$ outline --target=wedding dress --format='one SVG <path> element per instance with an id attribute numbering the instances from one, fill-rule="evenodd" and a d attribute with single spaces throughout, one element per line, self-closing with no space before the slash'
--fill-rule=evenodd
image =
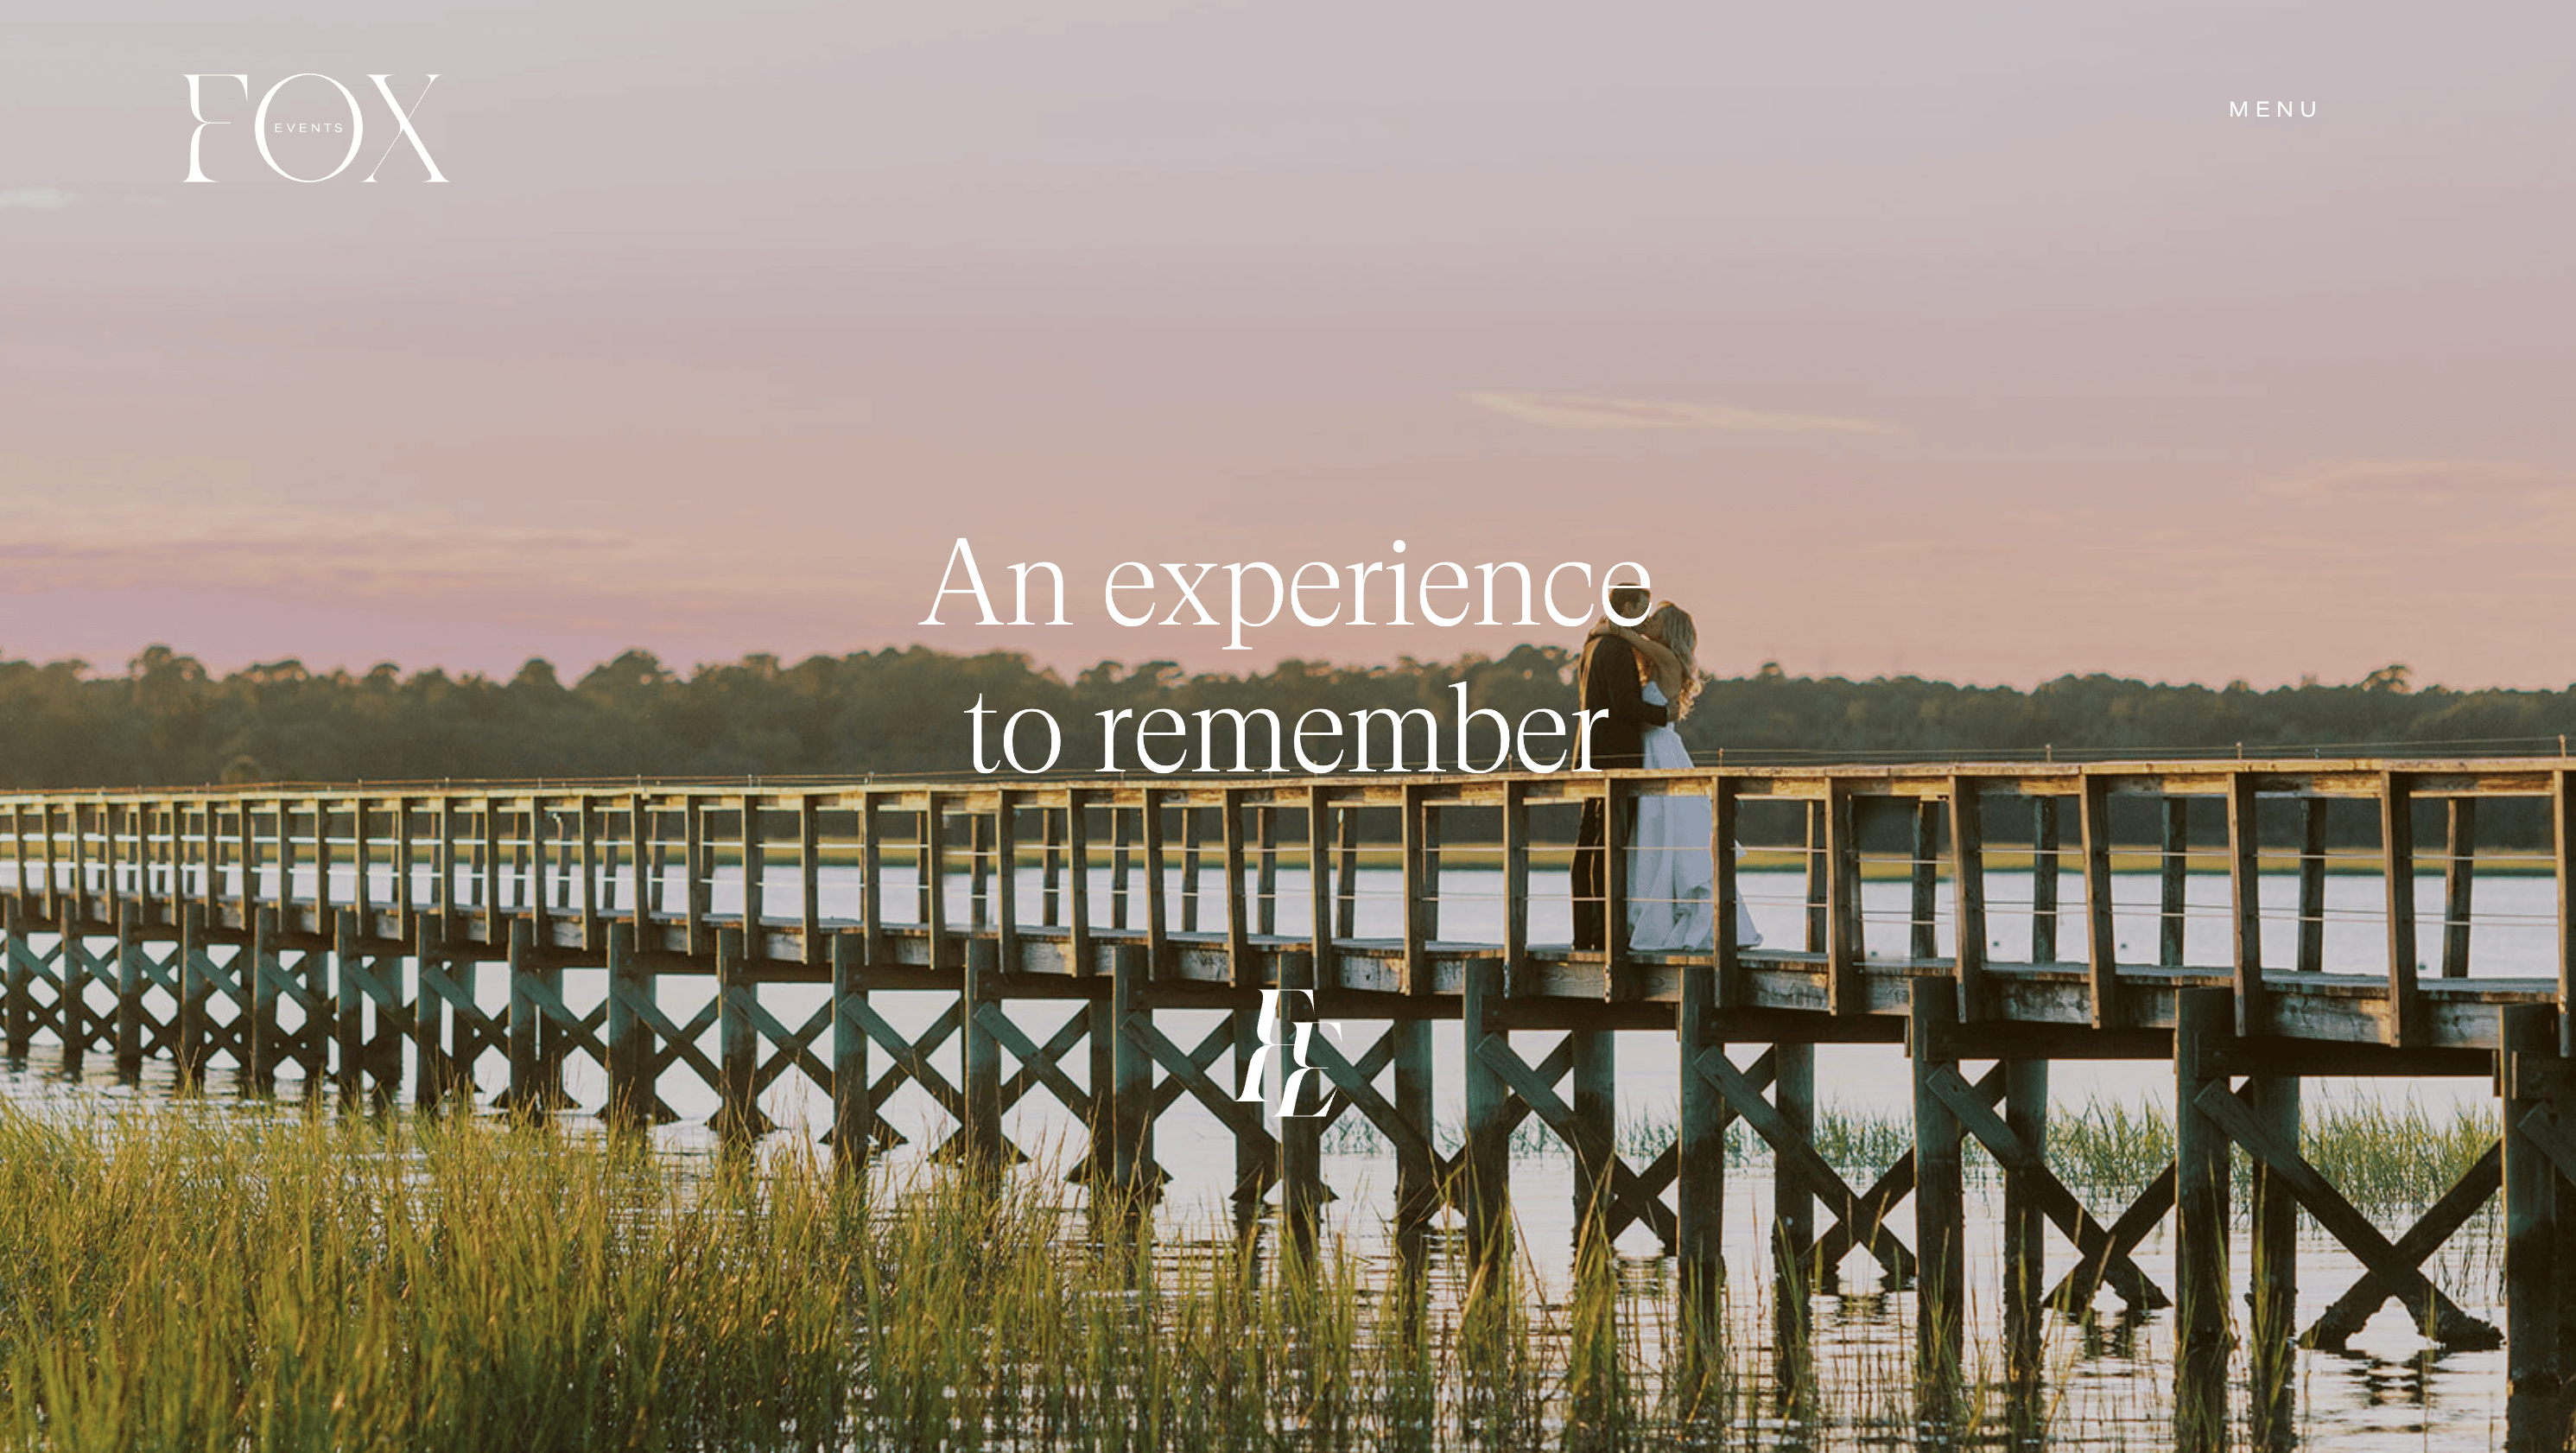
<path id="1" fill-rule="evenodd" d="M 1710 854 L 1711 821 L 1709 800 L 1703 793 L 1688 792 L 1678 795 L 1640 794 L 1636 799 L 1635 831 L 1628 847 L 1628 892 L 1629 948 L 1640 951 L 1709 951 L 1713 946 L 1713 861 Z M 1650 769 L 1686 769 L 1694 764 L 1676 729 L 1667 725 L 1649 728 L 1643 735 L 1644 765 Z M 1763 941 L 1739 895 L 1736 907 L 1736 940 L 1739 948 L 1758 945 Z M 1658 685 L 1649 681 L 1641 691 L 1645 700 L 1657 705 L 1668 704 Z"/>

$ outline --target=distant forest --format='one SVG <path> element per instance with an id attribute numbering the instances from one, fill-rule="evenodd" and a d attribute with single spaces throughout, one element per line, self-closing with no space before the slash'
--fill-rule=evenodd
<path id="1" fill-rule="evenodd" d="M 1101 663 L 1068 678 L 1016 654 L 953 655 L 918 647 L 815 657 L 790 665 L 765 654 L 677 673 L 651 654 L 633 650 L 567 684 L 547 661 L 533 659 L 507 680 L 381 665 L 363 674 L 311 671 L 290 659 L 214 676 L 195 659 L 155 645 L 111 675 L 77 661 L 0 661 L 0 786 L 107 787 L 243 782 L 969 774 L 967 706 L 1044 707 L 1066 725 L 1065 769 L 1096 768 L 1097 711 L 1269 707 L 1291 722 L 1305 709 L 1429 708 L 1448 738 L 1461 680 L 1473 704 L 1505 713 L 1571 708 L 1571 650 L 1530 644 L 1500 656 L 1347 668 L 1293 660 L 1249 677 L 1188 672 L 1169 662 Z M 2576 691 L 2413 689 L 2404 666 L 2389 666 L 2356 683 L 2266 689 L 2155 684 L 2101 675 L 2061 677 L 2031 689 L 1968 687 L 1914 678 L 1795 677 L 1768 663 L 1752 676 L 1712 679 L 1682 730 L 1700 761 L 1927 760 L 2165 755 L 2555 754 L 2576 726 Z"/>

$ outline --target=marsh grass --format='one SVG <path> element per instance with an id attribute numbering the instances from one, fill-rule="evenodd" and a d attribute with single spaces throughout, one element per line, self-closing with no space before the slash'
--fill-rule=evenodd
<path id="1" fill-rule="evenodd" d="M 57 1125 L 0 1106 L 0 1446 L 43 1449 L 942 1448 L 1146 1449 L 1554 1446 L 1570 1426 L 1606 1431 L 1615 1445 L 1650 1420 L 1656 1391 L 1630 1334 L 1569 1364 L 1568 1308 L 1533 1305 L 1502 1283 L 1480 1288 L 1467 1315 L 1426 1315 L 1429 1290 L 1337 1245 L 1293 1267 L 1230 1235 L 1192 1241 L 1132 1219 L 1096 1224 L 1079 1191 L 1038 1172 L 997 1181 L 928 1172 L 871 1186 L 839 1180 L 809 1152 L 710 1161 L 487 1121 L 156 1113 Z M 1577 1289 L 1583 1309 L 1610 1295 L 1595 1278 Z"/>
<path id="2" fill-rule="evenodd" d="M 1751 1278 L 1713 1318 L 1683 1315 L 1665 1262 L 1579 1255 L 1558 1301 L 1525 1255 L 1472 1276 L 1444 1236 L 1412 1274 L 1330 1240 L 1311 1263 L 1286 1263 L 1272 1240 L 1101 1210 L 1043 1166 L 991 1181 L 931 1170 L 844 1181 L 798 1141 L 763 1159 L 658 1154 L 632 1142 L 476 1120 L 228 1110 L 184 1102 L 118 1118 L 46 1120 L 0 1105 L 0 1447 L 15 1449 L 1191 1449 L 1770 1447 L 1923 1442 L 1921 1385 L 1901 1327 L 1910 1299 L 1842 1297 L 1828 1322 L 1791 1318 L 1807 1369 L 1783 1371 L 1780 1319 Z M 2484 1149 L 2488 1117 L 2311 1105 L 2308 1154 L 2364 1203 L 2421 1206 Z M 2157 1114 L 2094 1105 L 2056 1118 L 2051 1154 L 2077 1186 L 2123 1187 L 2151 1176 L 2171 1134 Z M 1854 1170 L 1883 1167 L 1910 1143 L 1900 1120 L 1820 1112 L 1826 1153 Z M 1998 1406 L 1992 1350 L 1972 1345 L 1958 1399 L 1970 1430 L 2025 1416 Z M 2151 1398 L 2071 1440 L 2101 1447 L 2155 1415 Z M 1623 1141 L 1655 1143 L 1652 1118 L 1625 1125 Z"/>

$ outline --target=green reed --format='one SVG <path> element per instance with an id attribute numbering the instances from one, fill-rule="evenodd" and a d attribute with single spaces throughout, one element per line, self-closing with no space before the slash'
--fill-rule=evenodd
<path id="1" fill-rule="evenodd" d="M 1830 1337 L 1765 1302 L 1763 1278 L 1741 1281 L 1713 1319 L 1684 1309 L 1665 1268 L 1586 1245 L 1558 1302 L 1526 1255 L 1465 1269 L 1450 1238 L 1412 1275 L 1330 1239 L 1311 1262 L 1285 1260 L 1274 1240 L 1092 1206 L 1083 1189 L 1037 1167 L 990 1180 L 942 1170 L 844 1180 L 800 1142 L 766 1158 L 659 1155 L 637 1142 L 472 1119 L 228 1110 L 184 1103 L 122 1118 L 52 1123 L 0 1106 L 0 1449 L 848 1448 L 1145 1450 L 1839 1445 L 1919 1438 L 1923 1388 L 1899 1338 Z M 2312 1102 L 2308 1155 L 2367 1207 L 2426 1202 L 2483 1150 L 2490 1117 Z M 2050 1158 L 2086 1194 L 2134 1189 L 2170 1154 L 2170 1124 L 2158 1113 L 2089 1104 L 2053 1117 Z M 1851 1172 L 1880 1169 L 1911 1144 L 1903 1120 L 1824 1109 L 1818 1141 Z M 1956 1401 L 1969 1429 L 2033 1415 L 1999 1406 L 1993 1349 L 1970 1345 Z M 1659 1126 L 1651 1115 L 1623 1125 L 1623 1142 L 1652 1146 Z"/>
<path id="2" fill-rule="evenodd" d="M 1080 1190 L 1036 1171 L 988 1180 L 949 1171 L 843 1181 L 805 1149 L 754 1160 L 663 1156 L 616 1141 L 473 1120 L 197 1113 L 189 1108 L 57 1126 L 0 1106 L 0 1447 L 52 1449 L 927 1448 L 1157 1449 L 1555 1446 L 1577 1401 L 1583 1425 L 1620 1432 L 1646 1425 L 1656 1393 L 1626 1342 L 1569 1363 L 1570 1314 L 1515 1294 L 1534 1274 L 1505 1267 L 1466 1309 L 1430 1310 L 1433 1291 L 1337 1244 L 1291 1266 L 1260 1240 L 1187 1239 L 1145 1217 L 1093 1214 Z M 1611 1296 L 1594 1275 L 1577 1300 Z"/>

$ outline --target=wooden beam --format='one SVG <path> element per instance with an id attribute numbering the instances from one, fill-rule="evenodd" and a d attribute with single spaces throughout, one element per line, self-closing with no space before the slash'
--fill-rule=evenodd
<path id="1" fill-rule="evenodd" d="M 2502 1141 L 2493 1145 L 2393 1244 L 2394 1255 L 2406 1265 L 2419 1267 L 2492 1199 L 2502 1183 Z M 2338 1352 L 2385 1303 L 2405 1290 L 2366 1267 L 2361 1276 L 2322 1313 L 2301 1339 L 2303 1345 Z"/>
<path id="2" fill-rule="evenodd" d="M 2160 853 L 2160 904 L 2158 964 L 2165 967 L 2179 967 L 2184 965 L 2187 939 L 2188 875 L 2188 825 L 2190 798 L 2165 796 L 2158 803 L 2161 830 Z"/>
<path id="3" fill-rule="evenodd" d="M 2117 950 L 2110 868 L 2111 834 L 2107 777 L 2088 773 L 2083 780 L 2079 813 L 2082 841 L 2088 964 L 2090 972 L 2092 1024 L 2105 1029 L 2123 1021 L 2124 1008 L 2117 966 Z"/>
<path id="4" fill-rule="evenodd" d="M 2170 1305 L 2169 1299 L 2128 1255 L 2112 1245 L 2107 1231 L 2045 1164 L 2044 1149 L 2029 1146 L 2004 1118 L 1993 1112 L 1951 1065 L 1934 1063 L 1926 1075 L 1926 1086 L 1956 1118 L 1958 1124 L 1981 1143 L 2028 1199 L 2032 1208 L 2055 1224 L 2088 1261 L 2107 1267 L 2106 1279 L 2133 1308 L 2154 1309 Z M 2036 1292 L 2036 1272 L 2030 1279 Z"/>
<path id="5" fill-rule="evenodd" d="M 2366 1268 L 2399 1288 L 2398 1294 L 2445 1345 L 2459 1347 L 2494 1346 L 2493 1328 L 2464 1312 L 2401 1255 L 2395 1246 L 2291 1147 L 2282 1143 L 2221 1081 L 2204 1085 L 2193 1099 L 2192 1106 L 2277 1175 L 2283 1187 Z M 2509 1148 L 2507 1175 L 2511 1173 Z"/>
<path id="6" fill-rule="evenodd" d="M 1972 1023 L 1994 1017 L 1997 1011 L 1987 971 L 1987 928 L 1982 826 L 1982 800 L 1972 779 L 1955 773 L 1951 778 L 1949 795 L 1955 919 L 1955 975 L 1958 981 L 1963 1018 Z"/>
<path id="7" fill-rule="evenodd" d="M 2059 855 L 2060 830 L 2058 800 L 2050 795 L 2030 798 L 2033 824 L 2033 900 L 2030 961 L 2034 963 L 2058 963 Z"/>
<path id="8" fill-rule="evenodd" d="M 2469 797 L 2453 797 L 2446 800 L 2446 836 L 2448 851 L 2444 865 L 2444 923 L 2442 977 L 2465 978 L 2469 974 L 2474 875 L 2477 799 Z"/>
<path id="9" fill-rule="evenodd" d="M 1826 982 L 1828 1011 L 1839 1016 L 1861 1013 L 1865 996 L 1859 968 L 1865 956 L 1859 907 L 1860 885 L 1859 856 L 1852 789 L 1847 779 L 1832 778 L 1827 781 L 1823 816 L 1826 865 Z"/>
<path id="10" fill-rule="evenodd" d="M 2414 861 L 2410 779 L 2406 773 L 2391 771 L 2382 774 L 2380 799 L 2383 843 L 2389 990 L 2384 1032 L 2385 1042 L 2400 1048 L 2420 1044 L 2426 1040 L 2424 1008 L 2418 988 L 2417 942 L 2414 900 Z"/>
<path id="11" fill-rule="evenodd" d="M 2259 849 L 2256 799 L 2253 778 L 2241 770 L 2228 773 L 2227 818 L 2231 915 L 2231 957 L 2235 975 L 2235 1032 L 2238 1037 L 2266 1033 L 2273 1027 L 2272 1004 L 2264 981 L 2261 947 Z"/>

